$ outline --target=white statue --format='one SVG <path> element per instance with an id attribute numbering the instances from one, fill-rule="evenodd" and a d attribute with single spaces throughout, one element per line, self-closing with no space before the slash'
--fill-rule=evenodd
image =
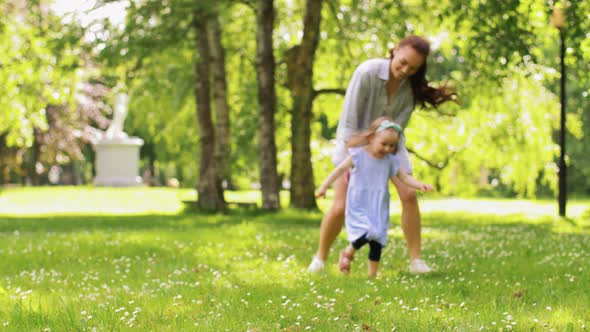
<path id="1" fill-rule="evenodd" d="M 127 108 L 128 96 L 124 93 L 120 93 L 116 95 L 112 122 L 111 123 L 106 132 L 105 137 L 106 139 L 127 138 L 128 136 L 123 130 L 123 125 L 125 118 L 127 114 Z"/>
<path id="2" fill-rule="evenodd" d="M 93 183 L 98 186 L 133 186 L 142 184 L 142 179 L 139 175 L 140 147 L 143 145 L 143 140 L 138 137 L 129 137 L 123 130 L 123 125 L 127 112 L 128 96 L 124 93 L 117 93 L 115 97 L 113 111 L 113 118 L 110 125 L 104 133 L 102 138 L 94 144 L 96 155 L 95 161 L 96 165 L 96 176 Z M 122 91 L 118 89 L 114 91 Z"/>

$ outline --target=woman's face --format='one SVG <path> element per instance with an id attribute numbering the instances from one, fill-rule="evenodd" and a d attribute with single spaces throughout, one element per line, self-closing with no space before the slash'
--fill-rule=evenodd
<path id="1" fill-rule="evenodd" d="M 409 46 L 405 46 L 403 47 L 394 49 L 394 57 L 391 62 L 390 70 L 393 78 L 399 80 L 404 79 L 415 74 L 425 61 L 424 56 L 416 51 L 413 47 Z"/>

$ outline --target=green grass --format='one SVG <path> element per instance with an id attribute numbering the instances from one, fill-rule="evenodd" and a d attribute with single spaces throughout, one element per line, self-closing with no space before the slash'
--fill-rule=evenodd
<path id="1" fill-rule="evenodd" d="M 277 330 L 294 331 L 428 331 L 433 330 L 484 331 L 582 331 L 590 328 L 590 200 L 579 200 L 568 204 L 569 220 L 554 218 L 556 203 L 552 201 L 423 199 L 423 257 L 437 267 L 437 272 L 428 276 L 412 276 L 407 273 L 407 253 L 399 224 L 399 207 L 394 203 L 389 243 L 384 250 L 379 277 L 375 280 L 366 279 L 366 247 L 357 255 L 351 276 L 343 277 L 336 270 L 336 255 L 332 255 L 328 271 L 324 275 L 310 276 L 304 272 L 316 247 L 321 213 L 288 210 L 267 214 L 249 210 L 233 211 L 224 215 L 204 215 L 182 212 L 182 200 L 195 198 L 190 190 L 138 188 L 129 189 L 71 188 L 19 188 L 0 191 L 0 331 L 273 331 Z M 254 193 L 227 193 L 233 201 L 259 199 Z M 333 248 L 340 251 L 346 244 L 342 234 Z M 323 210 L 329 200 L 321 200 Z"/>

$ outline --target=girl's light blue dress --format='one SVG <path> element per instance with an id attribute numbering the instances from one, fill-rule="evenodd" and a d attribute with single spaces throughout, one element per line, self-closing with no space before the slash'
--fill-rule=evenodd
<path id="1" fill-rule="evenodd" d="M 397 174 L 399 168 L 398 162 L 392 154 L 388 155 L 381 159 L 376 159 L 367 152 L 364 147 L 349 148 L 349 153 L 352 158 L 353 167 L 351 171 L 347 194 L 345 221 L 348 240 L 352 242 L 367 234 L 367 239 L 376 241 L 382 245 L 386 244 L 389 225 L 389 208 L 390 196 L 388 188 L 389 179 Z"/>

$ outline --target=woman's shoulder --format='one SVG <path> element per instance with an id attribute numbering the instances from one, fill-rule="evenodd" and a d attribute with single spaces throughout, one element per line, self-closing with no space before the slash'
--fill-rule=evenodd
<path id="1" fill-rule="evenodd" d="M 383 66 L 388 66 L 389 64 L 389 60 L 384 58 L 374 58 L 365 61 L 358 65 L 356 71 L 360 73 L 363 73 L 378 74 Z"/>

